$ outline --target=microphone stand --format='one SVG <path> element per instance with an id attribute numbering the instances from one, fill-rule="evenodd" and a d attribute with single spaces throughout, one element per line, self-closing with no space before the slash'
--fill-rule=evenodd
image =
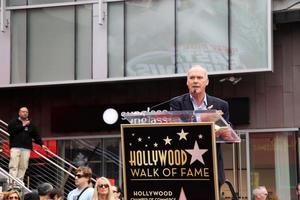
<path id="1" fill-rule="evenodd" d="M 162 102 L 154 105 L 155 106 L 147 107 L 147 112 L 149 112 L 153 110 L 155 108 L 160 106 L 171 102 L 171 101 L 176 99 L 182 96 L 183 95 L 177 96 L 175 97 Z"/>

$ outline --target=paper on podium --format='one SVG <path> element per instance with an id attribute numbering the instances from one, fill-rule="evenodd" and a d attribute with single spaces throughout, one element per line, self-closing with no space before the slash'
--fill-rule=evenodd
<path id="1" fill-rule="evenodd" d="M 222 112 L 215 110 L 200 110 L 196 111 L 153 111 L 147 112 L 149 111 L 135 112 L 125 112 L 121 113 L 122 118 L 132 124 L 163 123 L 187 122 L 214 122 L 215 126 L 215 133 L 217 137 L 217 143 L 236 143 L 240 142 L 240 138 L 232 128 L 226 121 L 222 116 Z"/>

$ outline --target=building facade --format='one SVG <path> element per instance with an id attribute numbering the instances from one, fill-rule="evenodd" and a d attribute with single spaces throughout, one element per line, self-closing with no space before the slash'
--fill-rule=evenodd
<path id="1" fill-rule="evenodd" d="M 57 139 L 60 148 L 59 153 L 78 165 L 88 163 L 96 174 L 115 179 L 120 186 L 122 182 L 122 166 L 119 123 L 125 123 L 121 119 L 114 125 L 106 125 L 101 117 L 105 109 L 112 107 L 119 111 L 141 111 L 165 101 L 173 97 L 187 92 L 185 74 L 188 68 L 193 64 L 201 64 L 208 69 L 210 75 L 209 94 L 228 100 L 230 107 L 231 120 L 235 130 L 241 135 L 242 141 L 239 145 L 223 145 L 226 175 L 235 186 L 241 197 L 250 199 L 252 187 L 264 184 L 274 199 L 276 195 L 281 199 L 296 199 L 295 186 L 299 178 L 298 134 L 300 123 L 300 107 L 297 102 L 300 97 L 299 82 L 300 64 L 299 55 L 300 30 L 297 16 L 299 10 L 283 10 L 294 2 L 288 1 L 223 1 L 175 0 L 85 1 L 50 0 L 38 1 L 9 1 L 1 0 L 0 63 L 0 118 L 5 121 L 12 119 L 21 105 L 29 106 L 31 116 L 40 129 L 42 136 L 47 139 Z M 224 187 L 225 197 L 229 190 Z"/>

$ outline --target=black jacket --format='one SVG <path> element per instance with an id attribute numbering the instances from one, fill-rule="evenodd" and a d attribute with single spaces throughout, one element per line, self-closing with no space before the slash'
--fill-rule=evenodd
<path id="1" fill-rule="evenodd" d="M 34 140 L 34 142 L 42 146 L 43 144 L 42 140 L 35 126 L 31 123 L 26 127 L 23 127 L 21 120 L 18 118 L 16 118 L 9 123 L 8 127 L 8 131 L 10 135 L 9 137 L 10 143 L 10 148 L 16 147 L 19 148 L 23 148 L 27 149 L 32 150 L 32 140 Z"/>
<path id="2" fill-rule="evenodd" d="M 173 98 L 170 103 L 170 109 L 171 111 L 184 110 L 194 110 L 194 108 L 189 93 Z M 228 123 L 229 121 L 229 107 L 227 102 L 221 99 L 206 94 L 207 102 L 207 107 L 213 105 L 212 109 L 221 110 L 224 114 L 223 113 L 223 117 Z M 223 157 L 220 144 L 217 144 L 217 151 L 218 169 L 218 173 L 219 185 L 222 185 L 225 181 L 225 177 L 223 161 Z"/>

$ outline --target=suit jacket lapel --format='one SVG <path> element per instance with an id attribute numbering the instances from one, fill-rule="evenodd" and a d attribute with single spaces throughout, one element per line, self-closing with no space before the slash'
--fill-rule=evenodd
<path id="1" fill-rule="evenodd" d="M 213 109 L 217 109 L 218 106 L 214 100 L 210 95 L 206 94 L 207 102 L 207 108 Z"/>
<path id="2" fill-rule="evenodd" d="M 194 109 L 190 96 L 189 92 L 184 98 L 184 110 L 194 110 Z"/>

